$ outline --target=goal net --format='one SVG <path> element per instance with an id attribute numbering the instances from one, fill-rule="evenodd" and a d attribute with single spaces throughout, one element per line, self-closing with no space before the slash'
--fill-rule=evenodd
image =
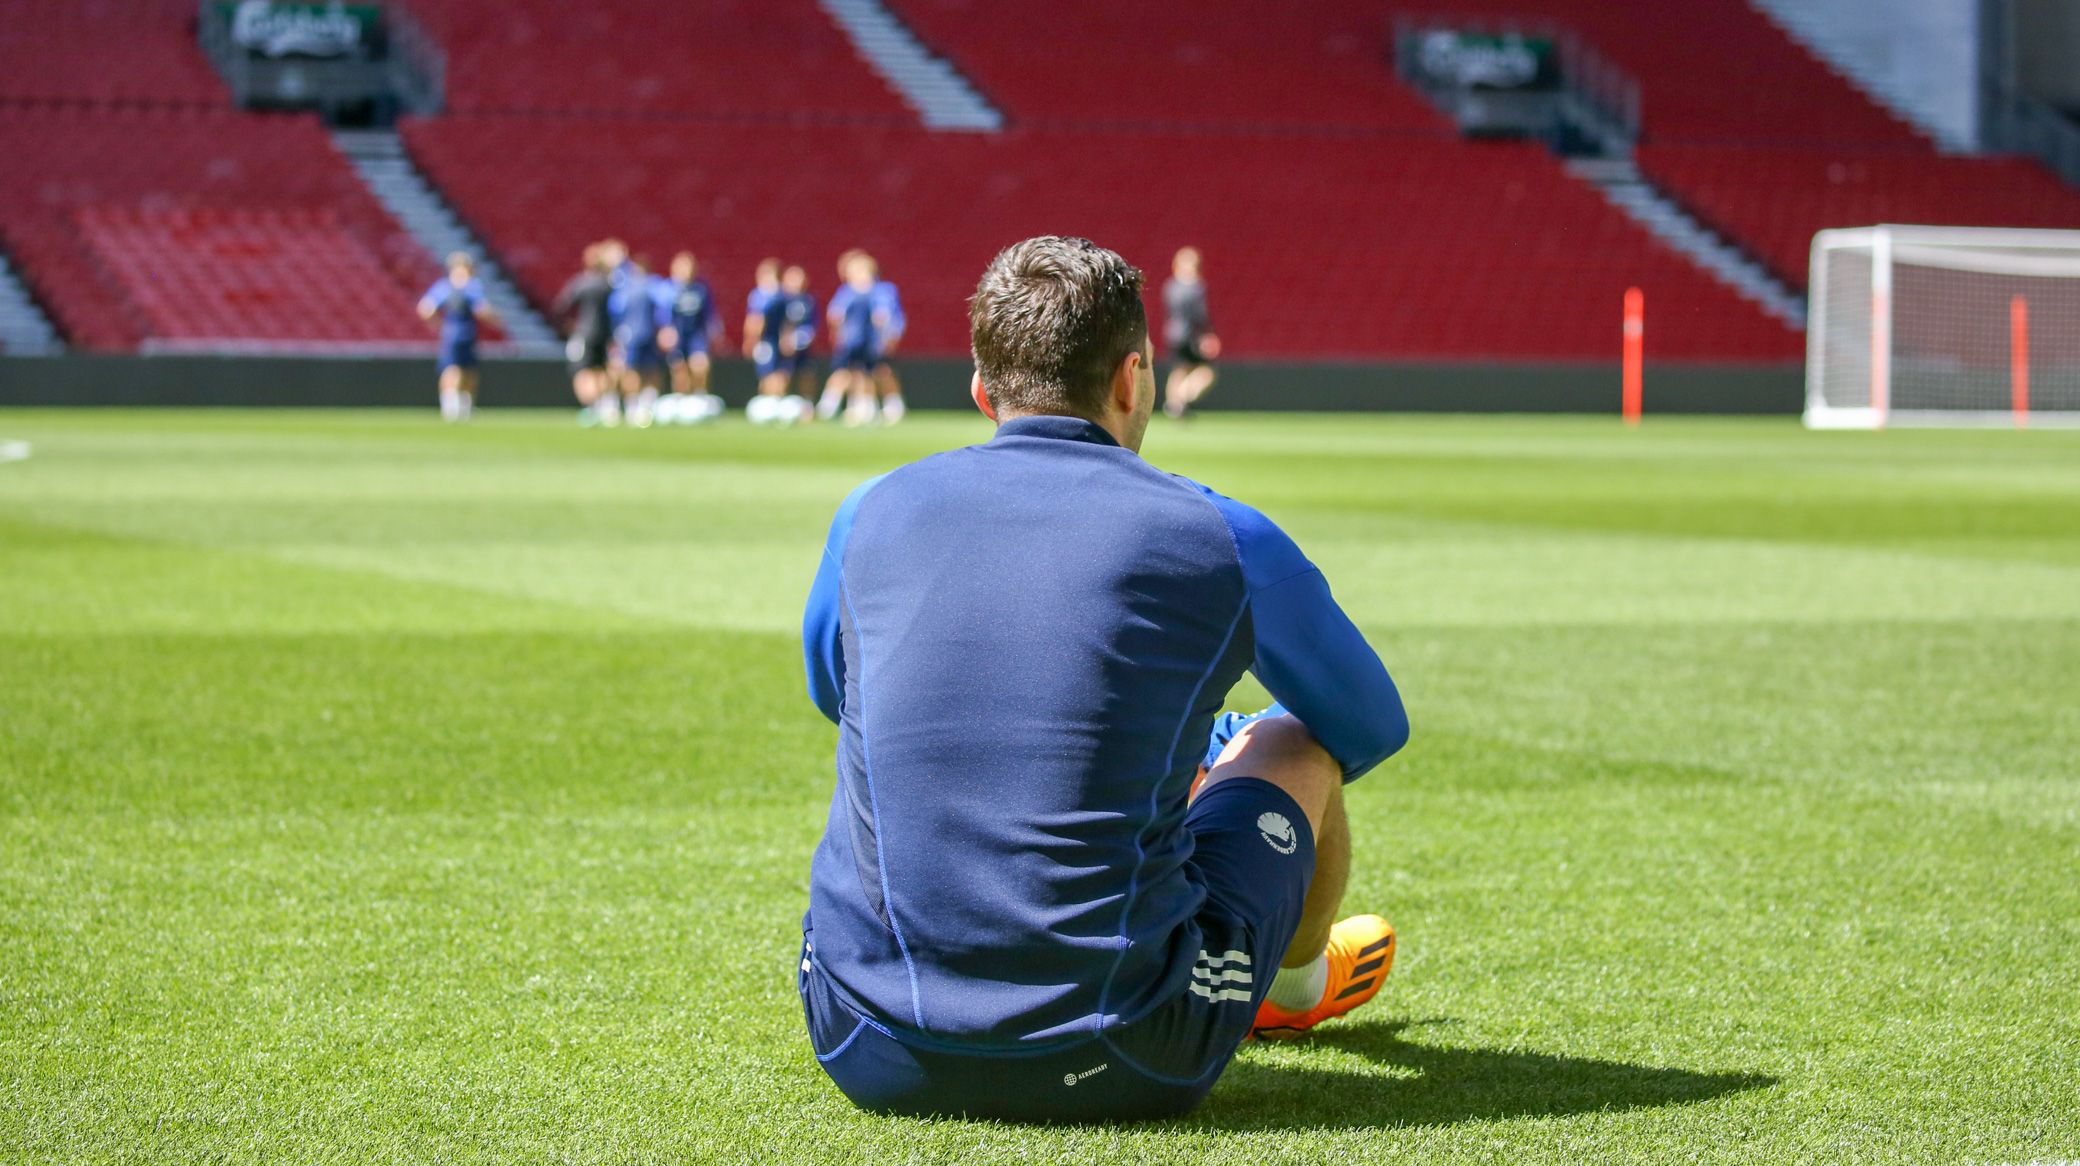
<path id="1" fill-rule="evenodd" d="M 1806 425 L 1816 428 L 1875 428 L 1887 425 L 2080 425 L 2080 231 L 1887 226 L 1823 230 L 1814 237 L 1809 298 Z"/>

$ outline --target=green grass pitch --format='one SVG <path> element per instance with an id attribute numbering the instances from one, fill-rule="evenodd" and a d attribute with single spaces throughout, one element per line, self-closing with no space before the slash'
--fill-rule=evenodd
<path id="1" fill-rule="evenodd" d="M 34 1162 L 1561 1162 L 2019 1162 L 2080 1157 L 2080 435 L 2043 432 L 1806 434 L 1789 422 L 1476 419 L 1214 417 L 1150 434 L 1149 457 L 1265 508 L 1308 548 L 1403 683 L 1416 732 L 1410 749 L 1350 791 L 1359 856 L 1348 905 L 1395 919 L 1405 950 L 1380 1001 L 1304 1044 L 1248 1048 L 1196 1116 L 1156 1126 L 1059 1128 L 875 1119 L 852 1112 L 811 1061 L 791 983 L 808 859 L 830 789 L 832 734 L 803 697 L 794 627 L 829 511 L 859 479 L 933 450 L 986 437 L 980 420 L 922 416 L 895 430 L 577 432 L 566 415 L 490 413 L 464 431 L 415 413 L 0 412 L 0 437 L 32 444 L 0 477 L 0 1160 Z"/>

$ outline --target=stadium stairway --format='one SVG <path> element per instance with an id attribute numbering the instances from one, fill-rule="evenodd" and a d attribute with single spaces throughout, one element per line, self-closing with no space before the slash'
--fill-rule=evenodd
<path id="1" fill-rule="evenodd" d="M 916 110 L 927 129 L 995 132 L 1003 127 L 1003 117 L 954 66 L 932 52 L 879 0 L 818 0 L 821 7 L 850 40 L 861 57 Z"/>
<path id="2" fill-rule="evenodd" d="M 1750 0 L 1751 5 L 1790 39 L 1868 98 L 1929 137 L 1946 153 L 1971 153 L 1977 136 L 1972 116 L 1977 70 L 1974 8 L 1944 2 L 1881 6 L 1857 0 Z"/>
<path id="3" fill-rule="evenodd" d="M 4 256 L 0 256 L 0 353 L 11 355 L 49 355 L 63 348 L 51 323 L 29 294 Z"/>
<path id="4" fill-rule="evenodd" d="M 1785 285 L 1803 288 L 1808 278 L 1812 239 L 1819 229 L 1886 223 L 2073 229 L 2080 226 L 2080 193 L 2032 160 L 1999 156 L 1963 157 L 1940 155 L 1930 150 L 1844 149 L 1821 146 L 1697 145 L 1645 142 L 1633 154 L 1644 175 L 1720 234 L 1738 240 Z"/>
<path id="5" fill-rule="evenodd" d="M 522 356 L 553 356 L 561 352 L 561 343 L 553 327 L 532 307 L 490 253 L 417 170 L 397 133 L 383 130 L 333 130 L 332 141 L 374 197 L 438 263 L 457 250 L 471 255 L 477 261 L 477 274 L 492 305 L 499 314 L 511 351 Z"/>
<path id="6" fill-rule="evenodd" d="M 1684 255 L 1743 297 L 1793 328 L 1804 329 L 1806 311 L 1802 297 L 1776 279 L 1761 263 L 1719 236 L 1651 184 L 1629 158 L 1578 158 L 1565 163 L 1568 172 L 1598 188 L 1607 200 L 1664 243 Z"/>

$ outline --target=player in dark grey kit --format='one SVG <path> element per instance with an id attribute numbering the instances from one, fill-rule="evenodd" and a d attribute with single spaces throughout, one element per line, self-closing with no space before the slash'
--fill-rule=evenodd
<path id="1" fill-rule="evenodd" d="M 571 320 L 566 349 L 574 393 L 580 405 L 580 424 L 599 424 L 611 413 L 618 421 L 618 402 L 607 391 L 606 371 L 613 326 L 608 304 L 612 291 L 606 255 L 601 245 L 595 244 L 584 248 L 582 270 L 560 291 L 553 308 L 554 315 Z"/>
<path id="2" fill-rule="evenodd" d="M 1164 284 L 1163 295 L 1166 314 L 1165 337 L 1173 363 L 1166 381 L 1164 409 L 1171 418 L 1181 418 L 1215 382 L 1217 374 L 1212 362 L 1219 357 L 1220 340 L 1212 333 L 1204 283 L 1200 276 L 1200 255 L 1196 248 L 1187 246 L 1175 253 L 1172 277 Z"/>
<path id="3" fill-rule="evenodd" d="M 998 426 L 994 440 L 905 465 L 854 490 L 834 517 L 802 625 L 809 695 L 837 726 L 836 787 L 812 869 L 797 980 L 817 1061 L 850 1100 L 870 1111 L 1103 1121 L 1178 1114 L 1202 1100 L 1247 1034 L 1293 1036 L 1371 1000 L 1394 960 L 1394 930 L 1376 914 L 1336 920 L 1352 850 L 1341 790 L 1403 745 L 1408 725 L 1392 678 L 1295 543 L 1259 511 L 1147 464 L 1137 453 L 1157 396 L 1140 272 L 1090 240 L 1042 236 L 1008 248 L 990 264 L 971 303 L 975 403 Z M 1225 695 L 1248 670 L 1281 702 L 1254 716 L 1220 713 Z"/>

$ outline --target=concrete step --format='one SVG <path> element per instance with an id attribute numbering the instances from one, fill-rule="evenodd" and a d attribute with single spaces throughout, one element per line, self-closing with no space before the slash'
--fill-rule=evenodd
<path id="1" fill-rule="evenodd" d="M 1795 328 L 1804 328 L 1805 308 L 1802 298 L 1736 245 L 1718 235 L 1653 186 L 1629 158 L 1601 157 L 1568 160 L 1567 171 L 1599 189 L 1605 199 L 1656 237 L 1746 299 Z"/>
<path id="2" fill-rule="evenodd" d="M 49 355 L 62 351 L 64 346 L 51 322 L 34 300 L 5 257 L 0 257 L 0 353 L 11 355 Z"/>
<path id="3" fill-rule="evenodd" d="M 1748 0 L 1750 6 L 1809 54 L 1877 104 L 1930 137 L 1947 153 L 1971 153 L 1977 149 L 1978 4 L 1939 0 L 1877 4 L 1864 0 Z"/>
<path id="4" fill-rule="evenodd" d="M 1001 130 L 1004 118 L 951 63 L 933 55 L 881 0 L 818 0 L 824 11 L 852 42 L 856 52 L 917 111 L 924 125 L 929 129 L 989 132 Z"/>

